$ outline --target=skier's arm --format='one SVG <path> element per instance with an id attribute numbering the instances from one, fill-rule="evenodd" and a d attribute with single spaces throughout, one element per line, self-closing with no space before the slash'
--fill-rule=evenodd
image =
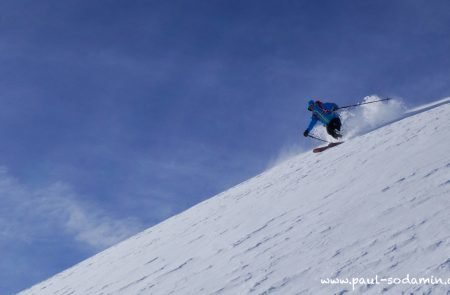
<path id="1" fill-rule="evenodd" d="M 308 131 L 308 133 L 311 131 L 317 122 L 318 120 L 314 115 L 311 119 L 310 123 L 307 128 L 306 131 Z"/>

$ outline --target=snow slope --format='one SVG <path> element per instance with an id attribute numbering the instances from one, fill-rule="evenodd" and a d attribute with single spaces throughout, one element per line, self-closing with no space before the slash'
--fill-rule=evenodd
<path id="1" fill-rule="evenodd" d="M 23 292 L 22 294 L 284 294 L 379 294 L 383 292 L 387 294 L 424 294 L 447 294 L 450 285 L 438 284 L 366 284 L 352 286 L 348 284 L 323 285 L 320 279 L 389 278 L 450 278 L 450 102 L 417 110 L 402 119 L 351 140 L 322 154 L 303 153 L 269 170 L 117 245 Z"/>

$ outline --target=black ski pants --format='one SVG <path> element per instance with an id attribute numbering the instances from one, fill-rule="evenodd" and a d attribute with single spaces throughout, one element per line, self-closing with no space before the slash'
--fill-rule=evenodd
<path id="1" fill-rule="evenodd" d="M 341 121 L 339 118 L 335 118 L 330 121 L 326 128 L 327 129 L 327 133 L 336 139 L 341 137 L 340 131 L 341 127 Z"/>

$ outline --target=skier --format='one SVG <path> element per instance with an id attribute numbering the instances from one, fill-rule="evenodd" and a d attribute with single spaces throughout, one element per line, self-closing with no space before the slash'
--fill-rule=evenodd
<path id="1" fill-rule="evenodd" d="M 308 110 L 312 112 L 312 117 L 310 123 L 308 127 L 304 132 L 304 136 L 307 137 L 319 119 L 326 127 L 327 133 L 336 139 L 342 137 L 340 132 L 341 126 L 341 121 L 338 114 L 335 112 L 339 107 L 334 103 L 324 103 L 317 101 L 310 100 L 308 103 Z"/>

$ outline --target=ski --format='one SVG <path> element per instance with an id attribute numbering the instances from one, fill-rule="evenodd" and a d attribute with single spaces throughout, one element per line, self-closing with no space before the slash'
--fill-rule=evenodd
<path id="1" fill-rule="evenodd" d="M 332 147 L 342 144 L 344 142 L 333 142 L 335 143 L 330 143 L 326 146 L 320 147 L 313 149 L 313 152 L 316 153 L 322 152 Z"/>

